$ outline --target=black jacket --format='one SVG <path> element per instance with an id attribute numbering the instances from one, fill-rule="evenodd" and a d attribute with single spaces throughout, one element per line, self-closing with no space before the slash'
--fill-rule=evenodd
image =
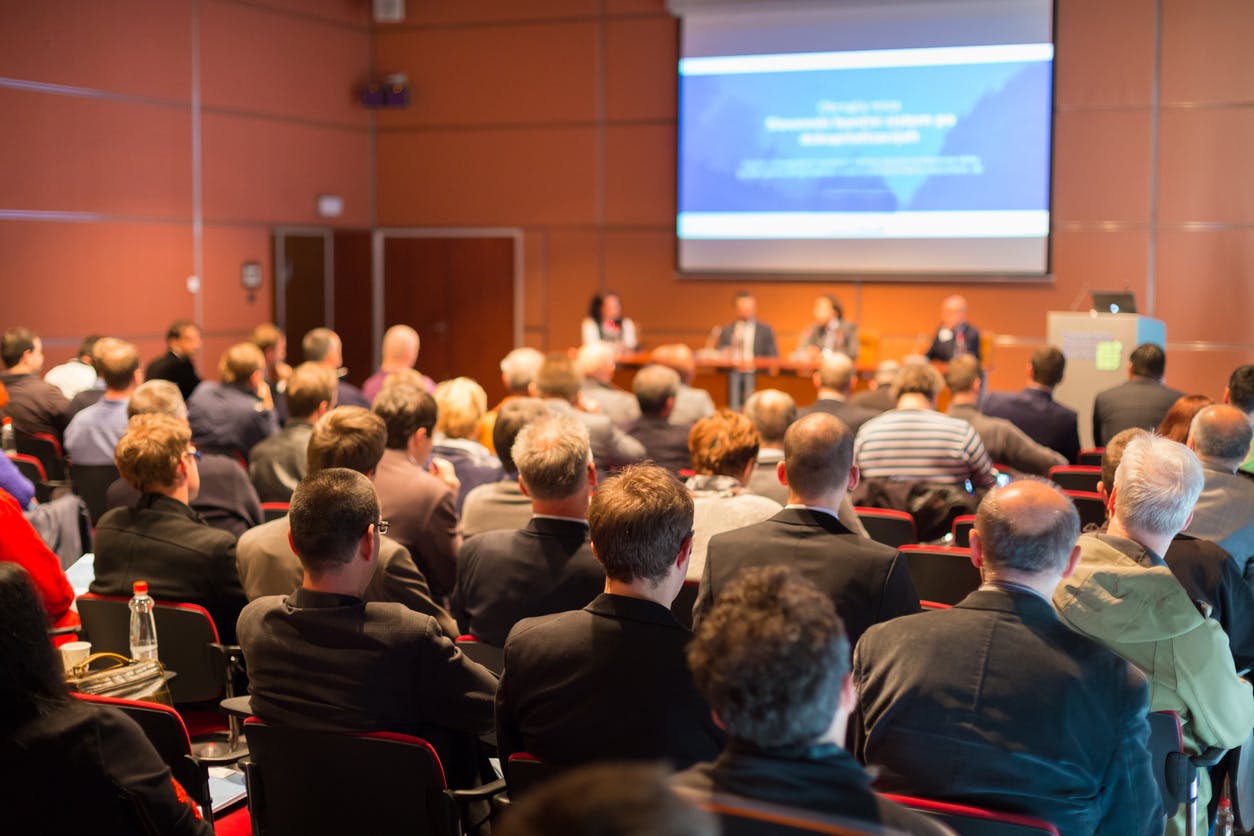
<path id="1" fill-rule="evenodd" d="M 652 416 L 642 416 L 627 428 L 626 432 L 642 444 L 645 450 L 645 456 L 656 464 L 678 475 L 680 471 L 692 467 L 688 441 L 691 425 L 681 425 L 671 424 L 667 418 Z"/>
<path id="2" fill-rule="evenodd" d="M 1010 421 L 1037 443 L 1053 449 L 1065 457 L 1069 463 L 1075 463 L 1080 449 L 1077 415 L 1074 411 L 1054 401 L 1050 392 L 1041 389 L 1027 388 L 1017 393 L 992 392 L 988 396 L 982 410 L 984 414 Z"/>

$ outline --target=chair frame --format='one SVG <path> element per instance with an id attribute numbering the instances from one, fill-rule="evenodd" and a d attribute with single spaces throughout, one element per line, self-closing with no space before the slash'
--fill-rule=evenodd
<path id="1" fill-rule="evenodd" d="M 895 548 L 911 543 L 918 543 L 918 534 L 917 525 L 913 516 L 908 512 L 894 509 L 878 508 L 866 506 L 855 506 L 854 511 L 871 535 L 871 526 L 867 526 L 868 519 L 874 520 L 902 522 L 909 522 L 910 528 L 910 538 L 904 542 L 887 542 L 880 540 L 875 540 Z M 873 533 L 871 539 L 876 539 Z"/>
<path id="2" fill-rule="evenodd" d="M 941 560 L 951 560 L 956 562 L 952 565 L 961 567 L 957 571 L 973 574 L 975 582 L 961 597 L 935 594 L 932 590 L 925 590 L 919 593 L 922 599 L 928 599 L 928 604 L 940 604 L 950 607 L 957 603 L 966 595 L 978 588 L 980 581 L 979 571 L 971 562 L 971 549 L 948 546 L 936 546 L 924 544 L 910 544 L 900 547 L 899 551 L 907 558 L 907 569 L 909 569 L 910 555 L 921 555 Z M 917 590 L 920 584 L 912 572 L 911 577 Z M 940 600 L 946 597 L 953 597 L 955 600 Z"/>
<path id="3" fill-rule="evenodd" d="M 946 817 L 953 817 L 987 823 L 991 826 L 998 824 L 1030 829 L 1044 836 L 1060 836 L 1059 831 L 1055 825 L 1044 820 L 1024 815 L 1004 812 L 963 804 L 902 795 L 880 793 L 881 797 L 899 804 L 909 809 L 922 813 L 951 827 L 962 836 L 965 832 Z M 981 833 L 992 832 L 981 829 Z"/>
<path id="4" fill-rule="evenodd" d="M 1079 465 L 1061 465 L 1052 467 L 1048 471 L 1047 478 L 1053 481 L 1065 490 L 1089 492 L 1096 492 L 1096 488 L 1101 476 L 1101 466 Z M 1082 479 L 1077 477 L 1092 477 Z M 1061 476 L 1063 481 L 1058 481 Z"/>

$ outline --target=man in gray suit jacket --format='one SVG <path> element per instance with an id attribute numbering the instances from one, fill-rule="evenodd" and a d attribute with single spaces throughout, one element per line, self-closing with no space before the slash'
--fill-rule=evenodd
<path id="1" fill-rule="evenodd" d="M 643 445 L 614 425 L 607 415 L 578 408 L 582 403 L 581 391 L 582 379 L 571 358 L 562 353 L 550 353 L 532 384 L 533 395 L 543 399 L 551 411 L 558 415 L 572 415 L 588 429 L 592 452 L 600 477 L 604 477 L 610 469 L 620 467 L 642 460 L 646 454 Z"/>
<path id="2" fill-rule="evenodd" d="M 1128 368 L 1129 381 L 1097 394 L 1093 409 L 1093 441 L 1096 446 L 1103 446 L 1121 430 L 1136 427 L 1152 430 L 1156 428 L 1172 405 L 1184 394 L 1161 383 L 1165 372 L 1165 352 L 1156 344 L 1146 343 L 1137 347 L 1131 354 Z"/>
<path id="3" fill-rule="evenodd" d="M 581 346 L 576 357 L 576 367 L 583 377 L 580 396 L 595 403 L 603 414 L 609 417 L 616 427 L 625 431 L 640 417 L 640 410 L 634 395 L 613 385 L 613 377 L 616 367 L 613 348 L 607 343 L 599 342 Z"/>
<path id="4" fill-rule="evenodd" d="M 1236 474 L 1250 447 L 1252 431 L 1244 412 L 1232 406 L 1215 404 L 1198 411 L 1192 423 L 1187 444 L 1197 455 L 1202 465 L 1204 477 L 1203 488 L 1186 531 L 1190 535 L 1215 542 L 1228 552 L 1245 574 L 1254 556 L 1254 481 Z"/>

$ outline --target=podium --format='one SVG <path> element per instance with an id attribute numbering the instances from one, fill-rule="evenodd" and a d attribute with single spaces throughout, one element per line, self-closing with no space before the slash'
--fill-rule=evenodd
<path id="1" fill-rule="evenodd" d="M 1097 393 L 1128 380 L 1127 367 L 1130 355 L 1137 346 L 1146 343 L 1154 343 L 1165 348 L 1165 326 L 1162 321 L 1137 314 L 1112 314 L 1095 312 L 1055 312 L 1047 312 L 1047 342 L 1060 348 L 1066 358 L 1066 368 L 1063 381 L 1054 390 L 1053 399 L 1077 412 L 1080 438 L 1082 448 L 1092 448 L 1094 444 L 1092 421 L 1093 404 Z"/>

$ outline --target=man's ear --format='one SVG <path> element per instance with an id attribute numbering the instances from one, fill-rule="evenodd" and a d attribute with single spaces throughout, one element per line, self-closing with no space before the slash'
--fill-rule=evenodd
<path id="1" fill-rule="evenodd" d="M 970 558 L 972 563 L 977 569 L 982 571 L 983 562 L 982 543 L 977 531 L 973 528 L 969 534 L 970 550 L 971 554 Z"/>
<path id="2" fill-rule="evenodd" d="M 587 474 L 588 484 L 591 489 L 595 489 L 597 482 L 597 473 L 594 461 L 589 461 L 587 465 Z"/>
<path id="3" fill-rule="evenodd" d="M 786 470 L 786 464 L 784 461 L 780 461 L 777 465 L 777 477 L 780 484 L 786 487 L 789 483 L 788 482 Z"/>
<path id="4" fill-rule="evenodd" d="M 518 483 L 521 493 L 525 496 L 531 499 L 531 495 L 528 490 L 520 474 L 518 478 Z"/>
<path id="5" fill-rule="evenodd" d="M 287 533 L 287 540 L 291 549 L 292 549 L 293 554 L 296 554 L 296 550 L 290 527 Z"/>
<path id="6" fill-rule="evenodd" d="M 1078 545 L 1073 548 L 1061 576 L 1064 579 L 1069 578 L 1073 573 L 1077 565 L 1081 555 L 1081 550 Z"/>
<path id="7" fill-rule="evenodd" d="M 675 561 L 675 565 L 682 573 L 686 573 L 687 564 L 689 562 L 693 546 L 693 536 L 689 534 L 681 543 L 680 548 Z"/>
<path id="8" fill-rule="evenodd" d="M 860 468 L 855 464 L 851 466 L 847 488 L 848 492 L 852 493 L 857 487 L 860 481 Z"/>

